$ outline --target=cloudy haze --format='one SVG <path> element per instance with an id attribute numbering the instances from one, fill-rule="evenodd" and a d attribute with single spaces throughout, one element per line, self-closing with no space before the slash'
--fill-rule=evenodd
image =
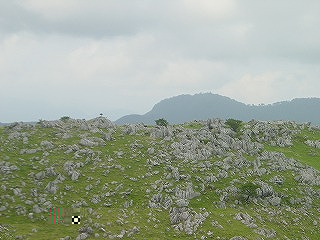
<path id="1" fill-rule="evenodd" d="M 32 121 L 40 119 L 57 119 L 65 115 L 77 118 L 93 118 L 101 113 L 113 120 L 130 113 L 144 113 L 150 110 L 153 105 L 164 98 L 186 93 L 213 92 L 250 104 L 269 103 L 300 97 L 320 97 L 320 0 L 297 1 L 281 0 L 260 1 L 238 0 L 164 0 L 158 1 L 142 0 L 0 0 L 0 122 L 25 121 Z"/>

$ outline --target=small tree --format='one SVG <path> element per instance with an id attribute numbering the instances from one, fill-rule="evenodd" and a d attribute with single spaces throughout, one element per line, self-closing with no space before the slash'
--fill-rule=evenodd
<path id="1" fill-rule="evenodd" d="M 238 132 L 241 126 L 242 122 L 241 120 L 231 119 L 227 119 L 225 123 L 235 132 Z"/>
<path id="2" fill-rule="evenodd" d="M 247 203 L 249 200 L 249 199 L 257 196 L 256 190 L 258 187 L 258 186 L 251 182 L 250 182 L 243 184 L 240 188 L 240 199 L 242 199 L 246 201 Z"/>
<path id="3" fill-rule="evenodd" d="M 59 119 L 64 122 L 65 122 L 69 120 L 71 118 L 68 116 L 64 116 Z"/>
<path id="4" fill-rule="evenodd" d="M 167 127 L 168 125 L 168 121 L 163 118 L 156 120 L 155 121 L 156 125 L 161 126 Z"/>

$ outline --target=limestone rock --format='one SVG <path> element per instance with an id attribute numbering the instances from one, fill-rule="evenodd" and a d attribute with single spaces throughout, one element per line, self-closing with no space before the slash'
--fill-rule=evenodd
<path id="1" fill-rule="evenodd" d="M 32 211 L 35 213 L 41 213 L 42 211 L 40 207 L 36 204 L 36 205 L 33 206 Z"/>
<path id="2" fill-rule="evenodd" d="M 88 139 L 81 139 L 79 143 L 79 144 L 83 146 L 90 147 L 98 146 L 98 143 L 95 142 Z"/>
<path id="3" fill-rule="evenodd" d="M 58 188 L 58 186 L 53 182 L 49 182 L 45 188 L 45 191 L 51 194 L 55 194 L 57 192 Z"/>
<path id="4" fill-rule="evenodd" d="M 7 209 L 6 206 L 2 205 L 0 208 L 0 212 L 5 211 Z"/>
<path id="5" fill-rule="evenodd" d="M 276 236 L 276 231 L 272 229 L 270 230 L 263 228 L 259 228 L 255 230 L 254 230 L 257 234 L 261 235 L 267 238 L 272 238 Z"/>
<path id="6" fill-rule="evenodd" d="M 251 228 L 256 228 L 257 226 L 254 222 L 254 220 L 250 215 L 246 213 L 241 213 L 241 212 L 237 214 L 235 214 L 237 215 L 233 218 L 240 221 L 247 226 Z"/>
<path id="7" fill-rule="evenodd" d="M 74 181 L 78 180 L 78 179 L 80 175 L 81 174 L 77 171 L 73 171 L 71 174 L 71 180 Z"/>
<path id="8" fill-rule="evenodd" d="M 320 140 L 313 141 L 311 140 L 307 140 L 306 139 L 305 144 L 311 147 L 318 148 L 319 150 L 320 146 Z"/>
<path id="9" fill-rule="evenodd" d="M 88 238 L 90 236 L 86 233 L 80 233 L 76 238 L 76 240 L 83 240 Z"/>
<path id="10" fill-rule="evenodd" d="M 41 180 L 45 178 L 45 172 L 43 171 L 38 172 L 36 175 L 35 173 L 35 177 L 37 180 Z"/>
<path id="11" fill-rule="evenodd" d="M 40 143 L 40 144 L 43 148 L 47 149 L 51 149 L 55 147 L 54 146 L 50 141 L 45 140 Z"/>

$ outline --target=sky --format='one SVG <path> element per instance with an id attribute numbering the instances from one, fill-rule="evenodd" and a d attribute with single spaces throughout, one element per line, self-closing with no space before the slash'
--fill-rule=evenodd
<path id="1" fill-rule="evenodd" d="M 320 0 L 270 0 L 266 1 L 238 0 L 92 0 L 0 0 L 0 122 L 51 120 L 66 116 L 83 119 L 93 118 L 102 113 L 111 120 L 115 120 L 124 115 L 133 113 L 144 114 L 162 99 L 182 94 L 192 94 L 208 92 L 220 94 L 248 104 L 272 103 L 300 97 L 320 97 Z"/>

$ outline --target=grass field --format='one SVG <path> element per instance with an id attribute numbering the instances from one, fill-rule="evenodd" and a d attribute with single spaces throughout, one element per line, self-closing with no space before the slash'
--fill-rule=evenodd
<path id="1" fill-rule="evenodd" d="M 0 160 L 17 166 L 17 170 L 8 175 L 1 173 L 1 181 L 0 196 L 0 206 L 6 206 L 6 210 L 0 212 L 0 224 L 10 224 L 12 235 L 27 239 L 58 239 L 68 236 L 74 239 L 78 236 L 80 227 L 91 226 L 94 233 L 87 239 L 120 238 L 145 239 L 229 239 L 235 236 L 242 236 L 248 239 L 268 239 L 258 231 L 273 231 L 277 233 L 271 239 L 320 239 L 320 199 L 315 197 L 320 195 L 320 185 L 308 186 L 295 181 L 296 172 L 289 170 L 278 172 L 269 171 L 268 162 L 262 162 L 260 168 L 266 168 L 267 172 L 262 175 L 255 175 L 253 165 L 239 170 L 231 165 L 227 170 L 220 164 L 224 158 L 212 156 L 208 159 L 198 161 L 173 158 L 171 144 L 180 140 L 175 136 L 169 139 L 155 138 L 150 137 L 151 127 L 133 134 L 124 134 L 124 127 L 117 127 L 112 134 L 113 141 L 106 141 L 105 146 L 81 147 L 79 148 L 93 151 L 91 155 L 81 154 L 75 158 L 75 151 L 65 152 L 73 145 L 79 146 L 79 141 L 84 137 L 101 137 L 103 133 L 108 133 L 110 129 L 102 129 L 98 132 L 85 131 L 75 127 L 67 130 L 56 128 L 43 128 L 38 125 L 36 127 L 23 129 L 19 132 L 27 136 L 28 141 L 23 144 L 23 136 L 9 138 L 12 131 L 7 127 L 0 127 Z M 197 213 L 208 212 L 209 214 L 191 235 L 175 229 L 170 222 L 169 210 L 177 204 L 173 193 L 176 188 L 185 189 L 189 183 L 199 195 L 189 200 L 188 208 L 192 217 Z M 263 151 L 283 152 L 287 158 L 291 158 L 320 171 L 320 149 L 311 148 L 304 143 L 305 139 L 320 140 L 320 131 L 304 129 L 293 137 L 293 145 L 289 147 L 279 147 L 271 146 L 267 142 L 263 144 Z M 246 182 L 254 182 L 258 180 L 269 183 L 282 200 L 280 206 L 272 206 L 265 201 L 236 203 L 239 199 L 237 191 L 233 192 L 231 187 L 239 188 Z M 85 202 L 80 208 L 85 212 L 92 208 L 92 213 L 83 216 L 80 225 L 55 225 L 47 223 L 47 211 L 44 206 L 71 208 Z M 37 182 L 33 176 L 49 167 L 53 167 L 54 171 L 67 179 L 57 185 L 59 190 L 54 194 L 49 194 L 44 190 L 48 183 L 54 181 L 58 176 L 48 176 Z M 150 208 L 149 203 L 153 195 L 158 194 L 173 199 L 173 205 L 169 208 Z M 78 170 L 82 173 L 78 180 L 72 181 L 63 168 L 66 161 L 84 163 Z M 200 123 L 189 123 L 176 127 L 186 129 L 196 135 L 205 126 Z M 234 218 L 239 213 L 245 213 L 251 216 L 256 227 L 252 228 Z M 227 176 L 219 178 L 216 182 L 208 183 L 204 181 L 209 175 L 219 176 L 223 169 L 227 172 Z M 44 209 L 42 213 L 34 213 L 32 220 L 28 217 L 36 203 Z M 271 184 L 270 180 L 275 176 L 280 176 L 285 179 L 282 185 Z M 180 176 L 186 176 L 179 179 L 174 178 L 168 166 L 177 168 Z M 42 140 L 49 140 L 55 147 L 45 150 L 41 145 Z M 37 149 L 36 153 L 22 154 L 21 149 Z M 242 154 L 244 158 L 252 162 L 258 157 Z M 59 136 L 66 130 L 71 137 L 64 139 Z M 290 198 L 301 199 L 300 203 L 290 204 Z M 31 189 L 37 189 L 38 197 L 31 197 Z M 226 195 L 225 206 L 220 205 L 222 195 Z M 12 194 L 15 188 L 22 190 L 20 195 Z M 92 199 L 96 196 L 98 203 L 93 203 Z M 210 139 L 202 145 L 210 145 Z M 154 153 L 149 153 L 150 148 L 154 148 Z M 31 200 L 32 204 L 26 204 L 26 200 Z M 305 203 L 309 198 L 312 203 Z M 65 190 L 67 185 L 71 190 Z"/>

